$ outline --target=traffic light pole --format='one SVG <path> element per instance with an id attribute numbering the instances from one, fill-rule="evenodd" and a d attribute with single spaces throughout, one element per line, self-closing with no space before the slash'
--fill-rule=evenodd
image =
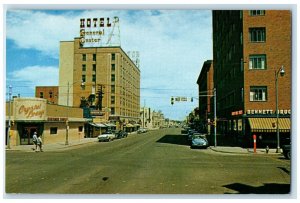
<path id="1" fill-rule="evenodd" d="M 217 123 L 216 108 L 216 89 L 215 87 L 213 91 L 214 103 L 214 145 L 215 143 L 214 147 L 217 147 L 217 142 L 216 133 L 217 129 L 216 128 Z"/>
<path id="2" fill-rule="evenodd" d="M 204 97 L 213 96 L 214 98 L 214 123 L 213 121 L 214 129 L 214 147 L 217 147 L 217 134 L 216 136 L 217 132 L 217 118 L 216 111 L 217 113 L 216 94 L 216 88 L 214 88 L 213 91 L 213 95 L 199 95 L 199 97 Z M 209 91 L 205 91 L 203 93 L 207 92 Z"/>

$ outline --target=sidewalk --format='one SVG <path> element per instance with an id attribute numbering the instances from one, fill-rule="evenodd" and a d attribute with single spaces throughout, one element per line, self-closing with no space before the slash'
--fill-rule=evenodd
<path id="1" fill-rule="evenodd" d="M 46 144 L 42 147 L 44 152 L 54 151 L 65 150 L 73 148 L 73 147 L 85 144 L 96 142 L 98 142 L 98 139 L 96 138 L 86 138 L 76 141 L 70 141 L 68 145 L 65 145 L 65 142 L 62 142 L 50 144 Z M 33 152 L 35 147 L 34 145 L 20 145 L 16 146 L 11 146 L 10 150 L 6 148 L 6 150 L 19 151 L 29 152 Z"/>
<path id="2" fill-rule="evenodd" d="M 266 149 L 260 148 L 256 149 L 256 153 L 254 153 L 254 149 L 252 148 L 233 147 L 220 146 L 214 147 L 215 146 L 211 146 L 210 149 L 216 152 L 225 153 L 242 154 L 257 154 L 274 155 L 279 155 L 282 153 L 276 153 L 276 149 L 269 149 L 269 151 L 270 152 L 266 153 Z"/>
<path id="3" fill-rule="evenodd" d="M 213 151 L 223 153 L 240 154 L 256 154 L 275 155 L 279 155 L 282 153 L 276 153 L 276 149 L 269 149 L 269 153 L 266 153 L 266 149 L 261 149 L 263 148 L 256 149 L 256 153 L 254 153 L 254 152 L 253 148 L 232 147 L 228 146 L 219 146 L 215 147 L 213 146 L 208 147 Z M 43 145 L 43 151 L 47 152 L 65 150 L 70 149 L 77 146 L 85 144 L 98 142 L 98 138 L 84 138 L 78 141 L 70 141 L 68 145 L 65 145 L 65 142 L 54 143 L 52 144 L 47 144 Z M 35 147 L 34 145 L 20 145 L 16 146 L 11 146 L 11 148 L 5 150 L 16 151 L 33 152 Z"/>

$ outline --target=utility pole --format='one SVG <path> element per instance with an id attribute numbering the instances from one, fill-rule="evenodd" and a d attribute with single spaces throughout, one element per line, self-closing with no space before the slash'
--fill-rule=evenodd
<path id="1" fill-rule="evenodd" d="M 8 124 L 7 139 L 7 148 L 10 149 L 10 138 L 11 122 L 11 99 L 12 91 L 12 87 L 13 86 L 9 85 L 9 117 Z"/>
<path id="2" fill-rule="evenodd" d="M 98 85 L 98 93 L 97 91 L 98 95 L 98 105 L 97 105 L 99 110 L 102 111 L 102 103 L 103 97 L 104 91 L 103 93 L 104 86 L 102 85 Z"/>
<path id="3" fill-rule="evenodd" d="M 217 145 L 217 141 L 216 134 L 217 128 L 216 130 L 217 123 L 216 108 L 216 89 L 215 87 L 213 91 L 214 103 L 214 142 L 216 148 Z"/>

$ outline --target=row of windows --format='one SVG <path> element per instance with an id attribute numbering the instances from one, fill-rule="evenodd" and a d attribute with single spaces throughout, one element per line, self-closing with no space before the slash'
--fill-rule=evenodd
<path id="1" fill-rule="evenodd" d="M 50 91 L 49 94 L 49 98 L 53 98 L 53 92 Z M 40 98 L 44 98 L 44 92 L 40 92 Z"/>
<path id="2" fill-rule="evenodd" d="M 265 15 L 265 10 L 250 10 L 249 12 L 250 16 L 260 16 Z"/>
<path id="3" fill-rule="evenodd" d="M 250 89 L 250 99 L 249 97 L 250 102 L 263 102 L 267 101 L 267 87 L 265 86 L 251 86 Z M 229 107 L 235 105 L 235 102 L 240 100 L 236 100 L 235 97 L 236 96 L 234 92 L 233 92 L 229 94 L 220 102 L 218 102 L 218 108 L 222 107 L 219 105 L 221 105 L 224 107 Z M 241 98 L 243 102 L 243 87 L 241 93 Z"/>
<path id="4" fill-rule="evenodd" d="M 87 61 L 87 54 L 82 54 L 82 61 Z M 115 53 L 112 53 L 111 56 L 111 60 L 113 60 L 114 62 L 115 58 Z M 93 54 L 92 60 L 95 61 L 97 60 L 96 54 Z"/>

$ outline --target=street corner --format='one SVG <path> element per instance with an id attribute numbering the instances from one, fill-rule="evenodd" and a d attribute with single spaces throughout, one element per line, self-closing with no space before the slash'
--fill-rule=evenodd
<path id="1" fill-rule="evenodd" d="M 243 155 L 249 154 L 248 150 L 240 147 L 228 147 L 222 146 L 218 147 L 210 146 L 209 148 L 214 152 L 222 153 L 226 154 L 230 154 Z"/>

